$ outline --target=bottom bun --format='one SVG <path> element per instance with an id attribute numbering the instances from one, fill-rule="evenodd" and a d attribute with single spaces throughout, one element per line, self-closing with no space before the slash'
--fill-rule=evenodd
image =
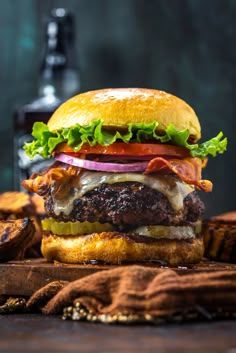
<path id="1" fill-rule="evenodd" d="M 158 261 L 166 263 L 172 266 L 184 264 L 197 263 L 202 259 L 204 250 L 202 237 L 198 237 L 186 240 L 182 239 L 156 239 L 145 237 L 141 237 L 137 240 L 133 240 L 132 235 L 112 232 L 103 232 L 101 233 L 95 233 L 87 235 L 71 236 L 62 236 L 46 233 L 43 235 L 41 251 L 43 255 L 49 262 L 58 261 L 64 263 L 76 264 L 83 263 L 87 263 L 95 261 L 112 264 L 130 263 L 134 263 L 146 261 Z"/>

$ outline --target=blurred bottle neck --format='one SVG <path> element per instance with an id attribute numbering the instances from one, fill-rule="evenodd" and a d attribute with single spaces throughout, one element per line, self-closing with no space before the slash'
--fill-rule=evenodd
<path id="1" fill-rule="evenodd" d="M 70 13 L 64 9 L 53 9 L 46 25 L 45 42 L 45 47 L 40 70 L 39 91 L 39 96 L 41 100 L 50 105 L 54 104 L 57 105 L 79 92 L 80 88 L 80 80 L 79 71 L 77 65 L 74 39 L 75 37 L 74 19 Z"/>

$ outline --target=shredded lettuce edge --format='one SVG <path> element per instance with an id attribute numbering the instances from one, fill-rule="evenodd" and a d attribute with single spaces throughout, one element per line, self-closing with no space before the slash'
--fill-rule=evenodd
<path id="1" fill-rule="evenodd" d="M 42 122 L 35 122 L 32 131 L 33 141 L 25 144 L 24 149 L 27 155 L 32 159 L 37 155 L 39 155 L 44 158 L 50 158 L 57 145 L 63 142 L 67 143 L 75 152 L 79 151 L 84 143 L 88 143 L 91 147 L 97 144 L 104 146 L 107 146 L 119 141 L 126 143 L 132 142 L 145 143 L 156 141 L 158 143 L 167 143 L 188 148 L 192 157 L 197 157 L 203 160 L 210 155 L 214 157 L 225 152 L 227 148 L 227 138 L 223 136 L 223 131 L 219 132 L 218 135 L 205 142 L 192 144 L 188 143 L 190 134 L 187 129 L 181 130 L 176 129 L 174 125 L 170 124 L 163 135 L 158 135 L 156 132 L 158 126 L 157 122 L 150 123 L 128 124 L 128 131 L 123 132 L 119 131 L 112 131 L 104 129 L 102 119 L 94 120 L 89 126 L 82 126 L 78 124 L 69 128 L 63 128 L 55 132 L 49 131 L 48 126 Z"/>

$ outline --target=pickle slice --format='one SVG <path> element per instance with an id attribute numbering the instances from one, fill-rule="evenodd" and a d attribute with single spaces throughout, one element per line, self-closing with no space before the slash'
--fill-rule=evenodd
<path id="1" fill-rule="evenodd" d="M 195 238 L 195 233 L 194 228 L 193 228 L 189 226 L 143 226 L 136 228 L 133 232 L 140 235 L 147 236 L 157 238 L 181 239 L 183 239 Z"/>
<path id="2" fill-rule="evenodd" d="M 93 222 L 93 223 L 85 221 L 86 222 L 59 222 L 52 218 L 47 218 L 43 220 L 42 221 L 42 227 L 44 231 L 50 231 L 54 234 L 59 235 L 73 235 L 84 234 L 99 233 L 104 232 L 113 231 L 113 228 L 111 224 L 107 223 L 102 224 L 102 223 L 97 222 Z"/>

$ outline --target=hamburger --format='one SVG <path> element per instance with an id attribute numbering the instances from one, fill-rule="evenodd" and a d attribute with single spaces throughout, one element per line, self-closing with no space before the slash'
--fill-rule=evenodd
<path id="1" fill-rule="evenodd" d="M 198 118 L 192 108 L 180 98 L 159 90 L 136 88 L 120 88 L 96 90 L 80 94 L 63 103 L 54 113 L 47 124 L 38 121 L 34 124 L 32 134 L 35 140 L 25 145 L 25 150 L 32 159 L 37 153 L 45 158 L 54 157 L 55 161 L 51 166 L 41 173 L 34 173 L 29 179 L 22 182 L 24 188 L 43 197 L 48 218 L 43 221 L 42 255 L 49 261 L 57 261 L 67 263 L 86 263 L 93 262 L 115 264 L 131 262 L 158 261 L 174 266 L 200 262 L 204 252 L 203 241 L 197 225 L 204 210 L 204 206 L 196 190 L 207 192 L 212 191 L 212 182 L 202 179 L 201 174 L 209 155 L 215 156 L 225 151 L 227 143 L 221 131 L 215 138 L 203 143 L 197 143 L 201 136 L 201 130 Z"/>

